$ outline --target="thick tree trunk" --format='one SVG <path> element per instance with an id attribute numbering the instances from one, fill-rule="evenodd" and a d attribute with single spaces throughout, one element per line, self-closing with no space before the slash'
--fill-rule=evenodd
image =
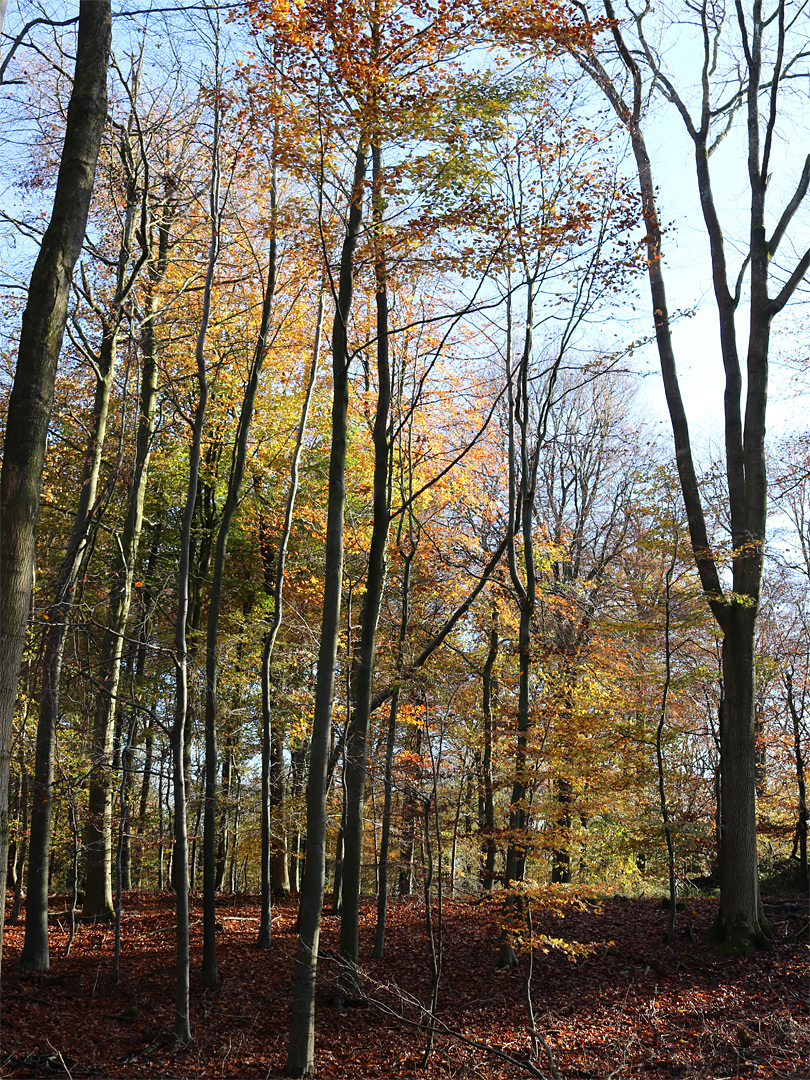
<path id="1" fill-rule="evenodd" d="M 338 294 L 332 335 L 333 399 L 329 474 L 323 610 L 307 792 L 307 823 L 306 866 L 299 911 L 299 940 L 296 960 L 290 1035 L 286 1068 L 287 1074 L 294 1077 L 311 1077 L 314 1067 L 314 1036 L 315 992 L 319 939 L 325 880 L 326 786 L 342 593 L 346 450 L 347 446 L 348 366 L 347 330 L 353 291 L 354 254 L 360 230 L 368 149 L 362 140 L 357 150 L 347 228 L 341 256 Z"/>
<path id="2" fill-rule="evenodd" d="M 751 952 L 752 942 L 766 947 L 771 937 L 760 899 L 756 837 L 755 772 L 755 669 L 754 662 L 756 613 L 752 608 L 734 604 L 729 611 L 723 641 L 723 664 L 724 698 L 720 727 L 721 823 L 720 867 L 720 905 L 718 919 L 712 932 L 727 954 Z"/>
<path id="3" fill-rule="evenodd" d="M 8 848 L 8 793 L 12 727 L 19 669 L 24 645 L 34 567 L 34 535 L 38 513 L 46 441 L 53 400 L 56 367 L 65 328 L 71 276 L 82 246 L 107 108 L 106 79 L 111 30 L 110 0 L 83 0 L 80 4 L 76 65 L 52 213 L 32 274 L 22 325 L 17 366 L 8 406 L 0 483 L 0 959 L 2 952 Z"/>

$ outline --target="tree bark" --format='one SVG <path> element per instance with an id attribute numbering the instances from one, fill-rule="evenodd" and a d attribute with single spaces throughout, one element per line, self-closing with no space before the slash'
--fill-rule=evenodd
<path id="1" fill-rule="evenodd" d="M 368 745 L 376 646 L 376 635 L 384 587 L 390 515 L 389 504 L 390 461 L 389 420 L 391 404 L 391 380 L 389 360 L 387 283 L 382 231 L 382 167 L 380 146 L 372 147 L 372 215 L 375 238 L 375 275 L 376 297 L 377 404 L 373 429 L 374 457 L 373 488 L 373 524 L 366 573 L 366 586 L 360 622 L 360 642 L 355 658 L 353 679 L 354 703 L 347 731 L 345 768 L 346 818 L 342 870 L 342 898 L 340 939 L 341 977 L 345 990 L 354 996 L 359 992 L 355 975 L 359 957 L 359 905 L 361 882 L 364 814 Z"/>
<path id="2" fill-rule="evenodd" d="M 260 926 L 257 945 L 267 948 L 271 943 L 272 867 L 270 824 L 271 801 L 280 806 L 283 792 L 283 755 L 279 752 L 274 763 L 272 723 L 270 700 L 270 677 L 272 656 L 283 615 L 283 591 L 286 557 L 292 526 L 292 518 L 298 486 L 300 459 L 319 361 L 324 304 L 324 293 L 320 290 L 312 359 L 307 387 L 302 405 L 295 446 L 290 466 L 290 477 L 283 524 L 275 564 L 275 572 L 270 580 L 270 567 L 265 559 L 266 586 L 272 581 L 273 610 L 263 647 L 262 658 L 262 741 L 261 898 Z M 262 553 L 264 558 L 267 546 L 263 536 Z M 286 850 L 281 850 L 284 857 L 282 865 L 286 865 Z"/>
<path id="3" fill-rule="evenodd" d="M 38 514 L 45 449 L 53 398 L 56 367 L 65 328 L 71 276 L 83 242 L 107 106 L 106 78 L 111 32 L 110 0 L 81 0 L 76 65 L 52 213 L 32 274 L 22 325 L 17 366 L 8 406 L 0 491 L 0 959 L 2 955 L 8 847 L 8 793 L 12 727 L 19 670 L 23 650 L 34 568 L 34 535 Z"/>
<path id="4" fill-rule="evenodd" d="M 232 461 L 226 496 L 217 536 L 208 612 L 206 643 L 205 746 L 206 789 L 203 830 L 204 836 L 203 958 L 202 963 L 203 986 L 211 989 L 218 984 L 216 949 L 216 923 L 215 900 L 217 884 L 216 859 L 216 802 L 218 675 L 217 653 L 219 620 L 222 602 L 229 532 L 238 501 L 246 464 L 249 436 L 261 372 L 266 354 L 269 328 L 276 283 L 276 238 L 274 232 L 271 238 L 268 274 L 264 292 L 261 323 L 242 402 L 232 455 Z"/>
<path id="5" fill-rule="evenodd" d="M 384 802 L 379 856 L 377 918 L 373 956 L 382 958 L 384 947 L 388 892 L 388 874 L 393 795 L 393 767 L 400 691 L 398 687 L 391 698 L 387 727 L 384 784 Z M 402 575 L 400 624 L 397 645 L 397 670 L 402 666 L 409 620 L 410 578 L 411 567 L 416 551 L 411 528 L 411 545 L 404 557 Z"/>
<path id="6" fill-rule="evenodd" d="M 482 859 L 481 880 L 485 891 L 491 892 L 495 875 L 496 856 L 494 794 L 492 761 L 494 740 L 493 693 L 494 679 L 494 669 L 499 650 L 499 622 L 497 605 L 493 600 L 488 652 L 482 674 L 482 707 L 484 744 L 481 764 L 483 793 L 479 826 L 482 843 Z"/>
<path id="7" fill-rule="evenodd" d="M 333 397 L 328 495 L 323 611 L 311 743 L 309 779 L 307 787 L 307 823 L 306 866 L 299 911 L 299 938 L 295 969 L 291 1024 L 286 1071 L 292 1077 L 310 1077 L 314 1069 L 314 1033 L 315 995 L 320 927 L 325 883 L 326 789 L 342 590 L 349 358 L 347 344 L 347 330 L 353 292 L 354 255 L 360 230 L 368 150 L 362 139 L 357 148 L 347 228 L 341 256 L 338 293 L 332 335 Z"/>
<path id="8" fill-rule="evenodd" d="M 788 709 L 792 724 L 794 755 L 797 782 L 798 804 L 797 821 L 793 854 L 798 850 L 802 885 L 806 891 L 808 887 L 808 854 L 807 850 L 808 830 L 808 812 L 806 791 L 805 762 L 801 742 L 801 715 L 796 702 L 793 683 L 793 672 L 790 668 L 785 676 L 785 685 Z"/>
<path id="9" fill-rule="evenodd" d="M 117 706 L 124 638 L 129 615 L 133 583 L 142 527 L 157 404 L 158 376 L 157 354 L 153 335 L 149 333 L 144 341 L 152 346 L 144 349 L 135 460 L 124 529 L 120 537 L 116 534 L 108 618 L 102 645 L 98 689 L 96 697 L 91 749 L 92 754 L 87 823 L 85 831 L 86 877 L 83 917 L 89 919 L 112 917 L 113 912 L 111 863 L 112 751 L 113 724 Z"/>
<path id="10" fill-rule="evenodd" d="M 610 0 L 604 2 L 618 56 L 632 84 L 632 103 L 627 104 L 589 43 L 574 50 L 577 61 L 602 90 L 630 136 L 638 174 L 646 236 L 648 274 L 658 350 L 695 563 L 710 608 L 723 634 L 724 703 L 721 718 L 721 783 L 720 906 L 712 936 L 726 953 L 748 952 L 773 936 L 760 901 L 756 841 L 756 773 L 754 633 L 759 606 L 766 522 L 766 463 L 764 445 L 771 319 L 785 307 L 810 267 L 810 248 L 803 251 L 773 297 L 768 296 L 769 266 L 807 192 L 810 181 L 810 158 L 806 158 L 796 189 L 785 205 L 770 238 L 766 231 L 765 203 L 779 111 L 776 103 L 787 61 L 785 5 L 780 1 L 765 19 L 760 0 L 755 0 L 747 12 L 738 3 L 736 21 L 745 80 L 742 104 L 746 126 L 750 201 L 748 246 L 736 280 L 730 286 L 725 239 L 716 208 L 709 165 L 711 125 L 716 116 L 710 94 L 717 56 L 714 24 L 706 6 L 697 9 L 704 49 L 700 100 L 693 115 L 644 39 L 643 14 L 634 18 L 639 44 L 657 84 L 679 114 L 693 145 L 698 194 L 708 241 L 721 354 L 725 373 L 724 416 L 727 485 L 732 544 L 732 588 L 724 591 L 708 537 L 675 363 L 661 260 L 661 231 L 651 165 L 642 128 L 642 106 L 645 99 L 642 70 L 620 29 Z M 745 272 L 749 280 L 749 317 L 744 414 L 742 408 L 743 378 L 735 323 Z M 766 29 L 776 37 L 769 47 L 762 47 Z M 764 56 L 772 67 L 763 73 Z"/>

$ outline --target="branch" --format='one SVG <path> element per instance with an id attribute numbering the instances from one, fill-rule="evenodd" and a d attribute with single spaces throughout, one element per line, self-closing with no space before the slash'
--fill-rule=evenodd
<path id="1" fill-rule="evenodd" d="M 810 268 L 810 248 L 808 248 L 802 256 L 797 265 L 778 295 L 767 306 L 768 313 L 772 316 L 781 311 L 790 299 L 798 286 L 804 278 Z"/>
<path id="2" fill-rule="evenodd" d="M 40 17 L 30 21 L 22 28 L 16 38 L 14 38 L 8 54 L 0 67 L 0 86 L 5 82 L 4 76 L 5 72 L 17 49 L 23 43 L 23 39 L 33 27 L 40 24 L 44 24 L 53 27 L 68 26 L 78 23 L 80 17 L 76 16 L 74 18 L 62 21 L 51 20 L 44 17 Z"/>
<path id="3" fill-rule="evenodd" d="M 805 160 L 801 175 L 794 194 L 785 208 L 767 246 L 769 257 L 773 257 L 792 219 L 806 195 L 810 181 L 810 154 Z"/>

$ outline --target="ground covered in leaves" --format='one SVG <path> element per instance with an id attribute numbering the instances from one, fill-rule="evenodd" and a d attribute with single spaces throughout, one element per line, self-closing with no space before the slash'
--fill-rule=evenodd
<path id="1" fill-rule="evenodd" d="M 531 987 L 536 1031 L 545 1043 L 532 1063 L 526 1008 L 526 957 L 506 972 L 496 970 L 499 929 L 496 909 L 470 901 L 445 901 L 437 1027 L 426 1064 L 423 1003 L 430 984 L 424 906 L 416 900 L 391 903 L 384 959 L 370 959 L 374 928 L 374 905 L 363 906 L 364 998 L 335 1006 L 332 989 L 339 920 L 325 915 L 317 1017 L 316 1064 L 319 1077 L 478 1077 L 490 1080 L 535 1075 L 575 1078 L 764 1078 L 806 1080 L 810 1075 L 810 1022 L 808 1018 L 808 901 L 786 896 L 765 901 L 777 937 L 773 950 L 747 958 L 722 958 L 708 953 L 699 936 L 712 919 L 717 901 L 695 899 L 679 914 L 674 943 L 665 945 L 667 914 L 654 900 L 612 898 L 556 918 L 537 919 L 535 931 L 593 947 L 574 961 L 557 952 L 535 955 Z M 173 1044 L 173 897 L 125 893 L 120 986 L 112 990 L 113 927 L 81 925 L 69 957 L 63 956 L 69 922 L 65 897 L 52 903 L 52 963 L 49 975 L 23 975 L 15 967 L 22 946 L 23 926 L 7 926 L 3 963 L 0 1067 L 3 1076 L 138 1077 L 278 1077 L 284 1073 L 295 943 L 295 902 L 275 906 L 271 949 L 255 948 L 259 917 L 256 897 L 226 897 L 221 902 L 218 956 L 221 985 L 215 992 L 202 992 L 196 972 L 201 953 L 201 901 L 193 900 L 192 924 L 192 1046 L 178 1050 Z"/>

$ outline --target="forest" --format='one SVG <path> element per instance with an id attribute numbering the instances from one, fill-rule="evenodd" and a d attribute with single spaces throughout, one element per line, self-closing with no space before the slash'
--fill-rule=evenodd
<path id="1" fill-rule="evenodd" d="M 805 990 L 808 901 L 806 762 L 810 732 L 810 429 L 806 425 L 808 221 L 808 12 L 805 0 L 699 0 L 657 7 L 601 0 L 400 0 L 124 0 L 0 1 L 0 293 L 0 898 L 0 1070 L 4 1076 L 579 1077 L 803 1077 L 810 1052 Z"/>

